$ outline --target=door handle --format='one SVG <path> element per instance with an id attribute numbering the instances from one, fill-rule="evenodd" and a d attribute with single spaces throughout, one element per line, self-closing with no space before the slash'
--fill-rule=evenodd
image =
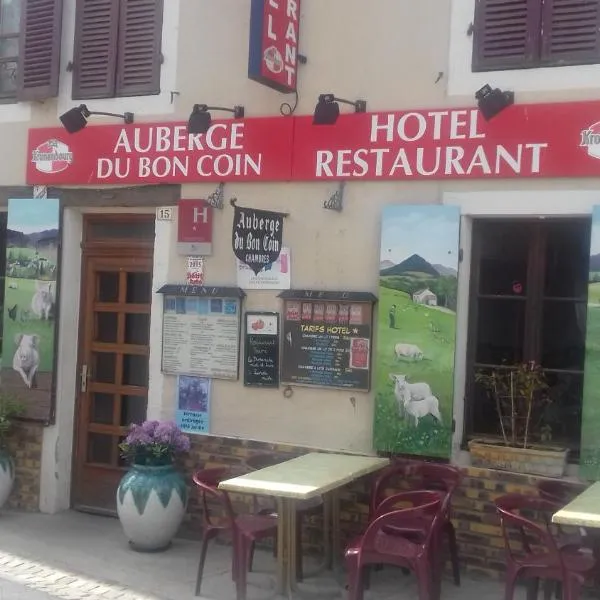
<path id="1" fill-rule="evenodd" d="M 82 393 L 86 393 L 87 389 L 88 380 L 91 374 L 90 373 L 87 364 L 83 364 L 81 368 L 81 382 L 80 389 Z"/>

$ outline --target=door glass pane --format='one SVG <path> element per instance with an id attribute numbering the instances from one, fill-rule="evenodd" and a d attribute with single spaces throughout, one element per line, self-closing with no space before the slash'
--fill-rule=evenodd
<path id="1" fill-rule="evenodd" d="M 475 362 L 482 364 L 492 364 L 499 365 L 505 362 L 509 364 L 515 364 L 523 359 L 524 328 L 525 320 L 525 301 L 518 299 L 489 299 L 481 298 L 479 302 Z"/>
<path id="2" fill-rule="evenodd" d="M 144 421 L 146 417 L 147 405 L 147 398 L 144 396 L 137 396 L 123 395 L 121 401 L 121 419 L 120 426 L 126 426 L 132 423 L 136 423 L 138 424 Z"/>
<path id="3" fill-rule="evenodd" d="M 110 394 L 100 393 L 93 393 L 91 399 L 90 422 L 100 424 L 112 424 L 113 422 L 114 396 Z"/>
<path id="4" fill-rule="evenodd" d="M 95 315 L 95 331 L 94 340 L 98 342 L 111 343 L 117 343 L 118 327 L 118 313 L 98 312 Z"/>
<path id="5" fill-rule="evenodd" d="M 476 224 L 481 252 L 479 275 L 479 293 L 486 295 L 527 295 L 527 274 L 529 247 L 529 241 L 531 237 L 531 224 L 522 222 L 486 222 Z"/>
<path id="6" fill-rule="evenodd" d="M 128 313 L 125 317 L 125 344 L 144 345 L 149 345 L 149 338 L 150 314 Z"/>
<path id="7" fill-rule="evenodd" d="M 542 347 L 542 366 L 547 368 L 573 370 L 584 370 L 587 305 L 583 302 L 559 301 L 545 300 L 543 306 Z"/>
<path id="8" fill-rule="evenodd" d="M 119 294 L 119 272 L 97 272 L 96 299 L 99 302 L 118 302 Z"/>
<path id="9" fill-rule="evenodd" d="M 152 274 L 147 272 L 129 272 L 127 275 L 127 285 L 126 302 L 143 304 L 150 303 L 151 301 Z"/>
<path id="10" fill-rule="evenodd" d="M 127 385 L 147 387 L 148 383 L 148 355 L 135 355 L 125 354 L 123 357 L 123 385 Z"/>
<path id="11" fill-rule="evenodd" d="M 587 298 L 587 286 L 590 258 L 590 248 L 591 220 L 574 220 L 570 221 L 548 222 L 547 227 L 545 280 L 544 296 L 549 297 Z"/>
<path id="12" fill-rule="evenodd" d="M 94 353 L 94 366 L 91 375 L 92 380 L 102 383 L 115 383 L 116 375 L 116 353 Z"/>
<path id="13" fill-rule="evenodd" d="M 155 236 L 155 232 L 154 219 L 146 219 L 142 220 L 123 217 L 116 220 L 90 220 L 88 232 L 88 239 L 116 239 L 129 240 L 133 238 L 138 239 L 153 240 Z"/>
<path id="14" fill-rule="evenodd" d="M 88 435 L 88 444 L 87 461 L 92 463 L 111 464 L 112 460 L 113 437 L 110 435 L 90 432 Z"/>
<path id="15" fill-rule="evenodd" d="M 546 428 L 552 442 L 557 445 L 566 445 L 576 454 L 579 448 L 581 425 L 581 399 L 583 395 L 583 382 L 584 378 L 582 374 L 545 372 L 549 387 L 549 394 L 551 401 L 544 411 L 543 424 Z"/>

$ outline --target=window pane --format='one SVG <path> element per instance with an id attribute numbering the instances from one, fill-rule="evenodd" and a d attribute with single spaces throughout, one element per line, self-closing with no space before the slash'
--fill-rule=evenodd
<path id="1" fill-rule="evenodd" d="M 97 272 L 97 281 L 96 300 L 99 302 L 118 302 L 119 294 L 119 272 Z"/>
<path id="2" fill-rule="evenodd" d="M 591 224 L 590 220 L 574 220 L 572 221 L 549 222 L 547 228 L 545 282 L 544 296 L 551 297 L 587 298 L 587 287 L 589 263 Z"/>
<path id="3" fill-rule="evenodd" d="M 92 396 L 92 404 L 90 414 L 90 422 L 100 424 L 107 424 L 109 425 L 113 423 L 113 415 L 114 397 L 112 394 L 98 393 L 94 393 Z"/>
<path id="4" fill-rule="evenodd" d="M 125 344 L 144 345 L 149 345 L 149 337 L 150 315 L 148 314 L 129 313 L 125 315 Z"/>
<path id="5" fill-rule="evenodd" d="M 133 220 L 124 218 L 117 220 L 105 220 L 91 221 L 88 232 L 89 239 L 118 239 L 129 240 L 133 238 L 138 239 L 154 240 L 155 234 L 154 223 L 154 219 Z"/>
<path id="6" fill-rule="evenodd" d="M 123 357 L 123 385 L 127 385 L 144 387 L 148 387 L 148 356 L 133 355 L 125 354 Z"/>
<path id="7" fill-rule="evenodd" d="M 20 29 L 21 0 L 0 0 L 0 34 L 5 34 L 18 33 Z"/>
<path id="8" fill-rule="evenodd" d="M 9 95 L 16 94 L 17 61 L 0 62 L 0 95 Z"/>
<path id="9" fill-rule="evenodd" d="M 147 397 L 123 395 L 121 399 L 121 426 L 126 426 L 132 423 L 140 424 L 146 419 Z"/>
<path id="10" fill-rule="evenodd" d="M 94 369 L 91 374 L 92 380 L 102 383 L 115 383 L 116 373 L 116 354 L 112 353 L 94 353 Z"/>
<path id="11" fill-rule="evenodd" d="M 113 437 L 110 435 L 95 433 L 88 433 L 88 444 L 87 461 L 92 463 L 107 464 L 111 464 L 112 458 Z"/>
<path id="12" fill-rule="evenodd" d="M 152 278 L 152 274 L 147 272 L 131 272 L 127 274 L 127 284 L 126 303 L 138 303 L 142 304 L 151 302 Z"/>
<path id="13" fill-rule="evenodd" d="M 545 409 L 541 426 L 546 426 L 553 444 L 567 446 L 577 453 L 580 445 L 581 415 L 581 409 L 583 390 L 583 374 L 555 373 L 547 372 L 546 376 L 550 389 L 549 395 L 552 402 Z"/>
<path id="14" fill-rule="evenodd" d="M 94 341 L 106 343 L 117 343 L 118 321 L 118 313 L 98 312 L 96 315 L 95 332 Z"/>
<path id="15" fill-rule="evenodd" d="M 503 363 L 512 364 L 519 362 L 523 359 L 524 325 L 525 321 L 525 301 L 518 299 L 483 299 L 479 299 L 479 308 L 477 330 L 476 352 L 475 361 L 481 364 L 490 364 L 499 365 Z"/>
<path id="16" fill-rule="evenodd" d="M 479 270 L 479 293 L 486 295 L 525 295 L 527 291 L 527 271 L 529 248 L 532 227 L 530 223 L 508 222 L 482 222 L 476 224 L 481 251 Z"/>
<path id="17" fill-rule="evenodd" d="M 587 305 L 583 302 L 571 302 L 546 300 L 543 305 L 542 344 L 542 354 L 541 363 L 543 367 L 547 368 L 571 370 L 584 370 Z"/>

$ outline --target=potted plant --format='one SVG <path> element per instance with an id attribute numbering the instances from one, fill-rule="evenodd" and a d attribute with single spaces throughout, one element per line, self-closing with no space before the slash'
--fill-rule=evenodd
<path id="1" fill-rule="evenodd" d="M 131 424 L 124 442 L 119 445 L 123 456 L 132 465 L 121 481 L 117 491 L 117 510 L 120 521 L 133 550 L 151 552 L 162 551 L 169 547 L 182 522 L 187 506 L 187 487 L 183 478 L 174 465 L 174 460 L 177 455 L 189 451 L 190 443 L 188 436 L 184 435 L 174 422 L 162 422 L 150 420 L 140 424 Z"/>
<path id="2" fill-rule="evenodd" d="M 23 414 L 24 407 L 20 400 L 14 396 L 5 392 L 0 392 L 0 508 L 2 508 L 8 499 L 13 488 L 15 476 L 15 468 L 14 461 L 7 447 L 7 440 L 16 418 Z"/>
<path id="3" fill-rule="evenodd" d="M 486 439 L 474 439 L 469 442 L 472 465 L 531 474 L 562 477 L 566 469 L 568 449 L 548 445 L 551 435 L 549 424 L 544 422 L 545 409 L 551 401 L 548 384 L 541 366 L 533 362 L 529 362 L 486 371 L 481 369 L 476 375 L 475 379 L 486 391 L 493 402 L 498 420 L 498 430 L 502 437 L 502 441 Z"/>

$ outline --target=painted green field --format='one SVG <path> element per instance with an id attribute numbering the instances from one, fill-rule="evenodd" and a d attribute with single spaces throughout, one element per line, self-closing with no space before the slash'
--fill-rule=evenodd
<path id="1" fill-rule="evenodd" d="M 54 338 L 54 321 L 44 321 L 37 318 L 31 310 L 31 300 L 36 290 L 36 280 L 15 278 L 6 278 L 8 285 L 6 286 L 3 321 L 4 325 L 3 331 L 2 366 L 6 368 L 12 368 L 12 361 L 16 347 L 14 341 L 15 336 L 21 333 L 25 334 L 38 335 L 39 339 L 39 351 L 40 359 L 39 372 L 51 371 L 53 366 Z M 17 290 L 9 287 L 10 283 L 17 285 Z M 12 313 L 15 318 L 10 317 L 8 312 L 17 307 Z"/>
<path id="2" fill-rule="evenodd" d="M 451 448 L 451 436 L 455 331 L 456 317 L 455 313 L 421 305 L 414 304 L 406 293 L 380 286 L 379 310 L 375 389 L 376 393 L 376 403 L 374 431 L 376 448 L 382 451 L 445 457 L 449 456 Z M 443 422 L 441 426 L 429 415 L 421 419 L 417 428 L 405 418 L 401 418 L 394 392 L 394 386 L 389 374 L 403 374 L 412 383 L 426 381 L 439 401 Z M 396 343 L 415 344 L 424 352 L 424 359 L 420 361 L 396 360 L 394 349 Z M 390 329 L 388 315 L 392 304 L 396 304 L 396 329 Z"/>

